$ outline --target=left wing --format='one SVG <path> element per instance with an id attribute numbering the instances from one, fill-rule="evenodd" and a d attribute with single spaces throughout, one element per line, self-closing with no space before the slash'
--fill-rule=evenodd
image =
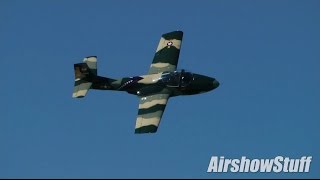
<path id="1" fill-rule="evenodd" d="M 155 53 L 154 58 L 149 70 L 148 74 L 155 74 L 166 71 L 175 71 L 177 66 L 180 52 L 181 44 L 183 36 L 183 32 L 181 31 L 174 31 L 162 35 Z"/>
<path id="2" fill-rule="evenodd" d="M 155 94 L 153 95 L 145 96 L 140 99 L 138 115 L 136 122 L 135 131 L 136 134 L 147 133 L 155 133 L 157 130 L 159 126 L 161 118 L 165 109 L 167 102 L 169 98 L 169 94 Z"/>

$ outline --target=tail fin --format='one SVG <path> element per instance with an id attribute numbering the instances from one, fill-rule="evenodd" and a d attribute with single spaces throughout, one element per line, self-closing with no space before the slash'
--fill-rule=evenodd
<path id="1" fill-rule="evenodd" d="M 73 93 L 72 97 L 77 98 L 81 98 L 85 97 L 88 91 L 92 85 L 92 81 L 93 77 L 97 76 L 97 57 L 95 56 L 92 56 L 84 58 L 83 63 L 74 64 L 75 81 Z"/>

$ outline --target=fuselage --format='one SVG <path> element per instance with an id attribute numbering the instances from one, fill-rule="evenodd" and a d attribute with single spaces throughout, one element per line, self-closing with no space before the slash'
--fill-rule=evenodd
<path id="1" fill-rule="evenodd" d="M 210 91 L 218 87 L 220 83 L 214 78 L 198 74 L 187 72 L 183 70 L 182 71 L 166 72 L 161 73 L 138 76 L 127 77 L 118 79 L 113 79 L 97 76 L 92 80 L 93 84 L 92 89 L 109 90 L 125 91 L 131 94 L 142 96 L 161 93 L 170 93 L 170 97 L 182 95 L 191 95 L 198 94 Z"/>

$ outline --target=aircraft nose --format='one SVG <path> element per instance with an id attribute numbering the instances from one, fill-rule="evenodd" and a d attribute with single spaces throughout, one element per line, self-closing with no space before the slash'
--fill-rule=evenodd
<path id="1" fill-rule="evenodd" d="M 215 78 L 212 82 L 213 89 L 217 88 L 220 84 Z"/>
<path id="2" fill-rule="evenodd" d="M 202 75 L 196 74 L 194 74 L 194 78 L 191 84 L 192 87 L 198 91 L 203 92 L 207 92 L 212 90 L 218 87 L 219 86 L 219 82 L 214 78 Z"/>

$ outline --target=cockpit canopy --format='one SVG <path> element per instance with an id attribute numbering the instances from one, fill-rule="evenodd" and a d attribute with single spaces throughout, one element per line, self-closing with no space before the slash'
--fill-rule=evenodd
<path id="1" fill-rule="evenodd" d="M 161 81 L 169 87 L 185 87 L 189 85 L 193 79 L 193 75 L 191 72 L 185 71 L 183 68 L 181 71 L 167 72 L 163 72 L 162 76 L 161 77 Z"/>

